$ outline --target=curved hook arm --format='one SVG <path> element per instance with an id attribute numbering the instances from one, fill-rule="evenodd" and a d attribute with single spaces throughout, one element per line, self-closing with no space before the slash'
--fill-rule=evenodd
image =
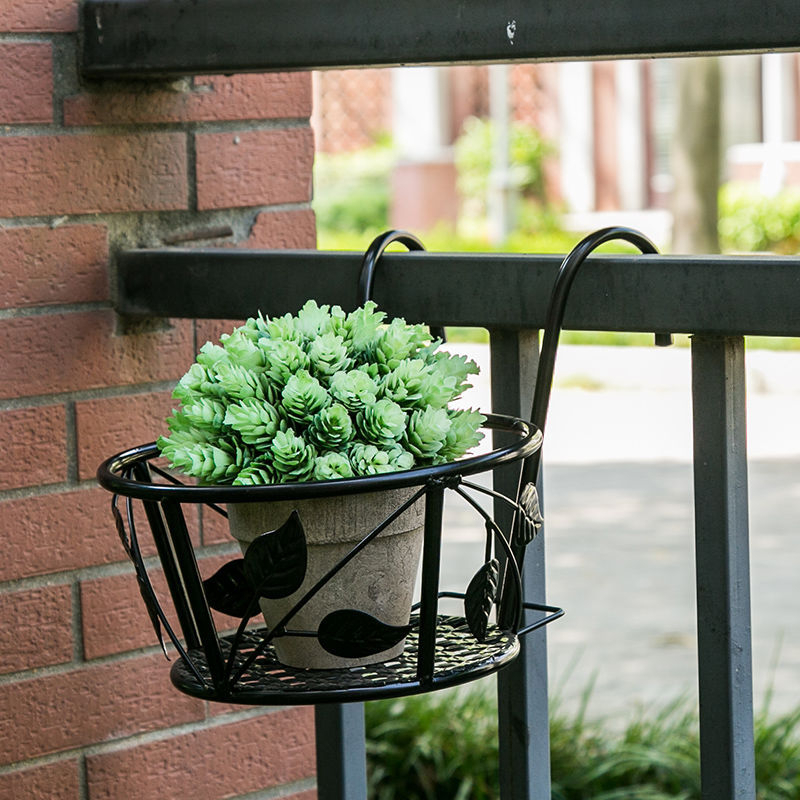
<path id="1" fill-rule="evenodd" d="M 388 246 L 396 241 L 407 247 L 409 251 L 424 251 L 425 247 L 416 236 L 408 232 L 400 230 L 390 230 L 376 237 L 365 252 L 362 262 L 358 288 L 358 301 L 360 306 L 372 298 L 372 293 L 374 278 L 374 274 L 378 261 Z M 432 337 L 446 341 L 444 327 L 430 327 Z"/>
<path id="2" fill-rule="evenodd" d="M 644 254 L 657 254 L 658 250 L 648 238 L 635 230 L 624 227 L 608 227 L 590 234 L 578 243 L 562 262 L 554 283 L 548 305 L 530 420 L 540 431 L 544 432 L 552 385 L 556 354 L 568 295 L 577 272 L 588 256 L 601 244 L 618 239 L 627 241 L 635 246 Z M 528 482 L 536 485 L 541 457 L 541 449 L 525 459 L 521 470 L 517 494 L 517 503 Z M 520 600 L 514 593 L 515 588 L 504 579 L 499 614 L 501 627 L 509 624 Z M 514 536 L 512 547 L 518 566 L 522 568 L 526 546 Z M 515 531 L 519 521 L 519 514 L 515 511 L 511 530 Z"/>
<path id="3" fill-rule="evenodd" d="M 577 272 L 588 256 L 600 245 L 613 240 L 625 240 L 637 247 L 643 254 L 657 254 L 658 250 L 648 238 L 637 231 L 624 227 L 608 227 L 590 234 L 577 244 L 565 258 L 561 265 L 553 286 L 548 306 L 537 375 L 536 384 L 530 419 L 540 430 L 544 430 L 549 402 L 555 363 L 556 353 L 568 296 Z"/>

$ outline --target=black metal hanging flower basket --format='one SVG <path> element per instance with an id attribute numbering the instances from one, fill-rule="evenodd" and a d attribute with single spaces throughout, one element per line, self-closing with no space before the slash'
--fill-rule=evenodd
<path id="1" fill-rule="evenodd" d="M 520 637 L 562 616 L 558 607 L 523 602 L 521 574 L 525 550 L 541 524 L 536 482 L 556 350 L 566 298 L 576 270 L 595 247 L 611 239 L 625 239 L 646 252 L 656 252 L 652 244 L 636 232 L 614 227 L 589 236 L 565 259 L 553 290 L 540 361 L 531 423 L 503 415 L 487 414 L 485 429 L 503 434 L 514 443 L 445 464 L 356 478 L 251 486 L 202 486 L 186 484 L 158 463 L 159 451 L 155 443 L 133 448 L 107 459 L 97 471 L 100 484 L 114 494 L 112 508 L 121 542 L 134 564 L 141 593 L 162 647 L 165 633 L 179 655 L 170 672 L 173 683 L 183 692 L 206 699 L 251 704 L 308 704 L 355 701 L 417 693 L 457 685 L 497 671 L 517 657 Z M 405 492 L 399 505 L 375 520 L 320 572 L 311 574 L 303 514 L 293 510 L 273 529 L 264 531 L 245 546 L 243 557 L 231 560 L 207 580 L 201 579 L 183 507 L 201 504 L 222 516 L 242 504 L 267 503 L 301 507 L 304 501 L 366 496 L 400 490 Z M 407 622 L 391 624 L 354 606 L 332 609 L 299 627 L 297 623 L 331 584 L 342 578 L 402 515 L 424 502 L 420 599 Z M 448 491 L 457 494 L 480 515 L 486 530 L 485 558 L 463 594 L 438 589 L 444 495 Z M 137 513 L 142 509 L 149 525 L 168 584 L 181 634 L 170 623 L 154 592 L 139 545 Z M 508 498 L 470 480 L 471 476 L 519 461 L 521 478 L 516 498 Z M 310 669 L 288 666 L 282 643 L 305 642 L 339 660 L 336 668 Z M 411 235 L 392 231 L 376 240 L 366 254 L 361 276 L 362 296 L 369 298 L 374 267 L 386 246 L 394 240 L 418 250 L 422 245 Z M 475 498 L 485 493 L 512 509 L 511 522 L 505 532 Z M 235 632 L 219 634 L 211 610 L 240 619 Z M 463 600 L 463 617 L 440 614 L 439 602 L 443 597 Z M 255 627 L 253 621 L 263 606 L 274 608 L 266 626 Z M 532 623 L 522 625 L 524 609 L 536 612 Z"/>

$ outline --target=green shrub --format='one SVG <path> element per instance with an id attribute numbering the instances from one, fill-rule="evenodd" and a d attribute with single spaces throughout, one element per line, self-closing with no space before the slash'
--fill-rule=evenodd
<path id="1" fill-rule="evenodd" d="M 749 252 L 766 250 L 787 254 L 794 254 L 800 250 L 800 188 L 795 187 L 787 188 L 773 196 L 764 195 L 754 184 L 732 182 L 722 186 L 719 193 L 719 236 L 723 249 Z"/>
<path id="2" fill-rule="evenodd" d="M 390 146 L 378 144 L 372 147 L 347 153 L 330 154 L 320 153 L 316 156 L 314 170 L 314 206 L 318 228 L 342 232 L 360 233 L 364 232 L 377 233 L 388 228 L 391 174 L 395 158 Z"/>
<path id="3" fill-rule="evenodd" d="M 471 117 L 464 124 L 463 131 L 455 143 L 455 159 L 458 175 L 458 187 L 470 216 L 483 216 L 486 212 L 486 203 L 492 166 L 494 125 L 491 120 Z M 513 122 L 510 127 L 510 143 L 509 163 L 511 185 L 524 197 L 537 200 L 542 207 L 547 206 L 544 175 L 544 162 L 546 157 L 553 152 L 553 148 L 532 126 L 519 122 Z"/>
<path id="4" fill-rule="evenodd" d="M 498 749 L 495 699 L 486 691 L 458 690 L 366 704 L 369 797 L 373 800 L 496 800 L 498 793 Z M 695 706 L 681 700 L 657 710 L 642 710 L 620 731 L 585 717 L 586 694 L 582 707 L 568 715 L 554 702 L 550 721 L 552 800 L 700 800 L 699 739 Z M 796 800 L 800 794 L 800 710 L 772 719 L 766 710 L 757 715 L 755 731 L 758 800 Z"/>

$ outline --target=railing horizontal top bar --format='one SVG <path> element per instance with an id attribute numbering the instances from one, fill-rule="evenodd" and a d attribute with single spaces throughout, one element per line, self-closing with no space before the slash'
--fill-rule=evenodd
<path id="1" fill-rule="evenodd" d="M 577 279 L 565 315 L 564 328 L 578 330 L 633 331 L 735 335 L 800 336 L 800 258 L 776 256 L 715 256 L 593 255 Z M 241 319 L 259 312 L 274 315 L 296 310 L 309 298 L 350 309 L 357 305 L 357 287 L 362 254 L 349 252 L 163 249 L 126 251 L 119 255 L 116 306 L 121 314 L 139 316 Z M 386 254 L 375 277 L 373 298 L 390 315 L 437 325 L 480 326 L 495 329 L 542 328 L 547 302 L 562 257 L 557 255 L 455 254 L 417 252 Z"/>
<path id="2" fill-rule="evenodd" d="M 84 74 L 92 76 L 144 76 L 436 63 L 478 63 L 593 58 L 756 52 L 800 49 L 800 5 L 789 0 L 604 0 L 406 0 L 400 5 L 382 0 L 107 0 L 88 0 L 84 5 Z"/>

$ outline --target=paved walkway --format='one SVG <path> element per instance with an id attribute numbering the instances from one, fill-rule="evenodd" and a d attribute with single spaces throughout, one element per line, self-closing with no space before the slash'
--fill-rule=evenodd
<path id="1" fill-rule="evenodd" d="M 634 705 L 666 702 L 682 694 L 696 695 L 691 430 L 690 365 L 688 349 L 561 347 L 547 428 L 545 455 L 548 597 L 568 613 L 548 629 L 551 679 L 568 701 L 596 681 L 589 712 L 627 716 Z M 800 353 L 748 352 L 748 421 L 755 696 L 758 709 L 768 685 L 775 686 L 774 710 L 800 705 L 800 456 Z M 456 503 L 449 503 L 444 576 L 451 588 L 462 589 L 482 557 L 482 527 Z M 484 346 L 453 345 L 454 350 L 472 355 L 484 368 L 466 403 L 488 408 L 488 352 Z"/>

